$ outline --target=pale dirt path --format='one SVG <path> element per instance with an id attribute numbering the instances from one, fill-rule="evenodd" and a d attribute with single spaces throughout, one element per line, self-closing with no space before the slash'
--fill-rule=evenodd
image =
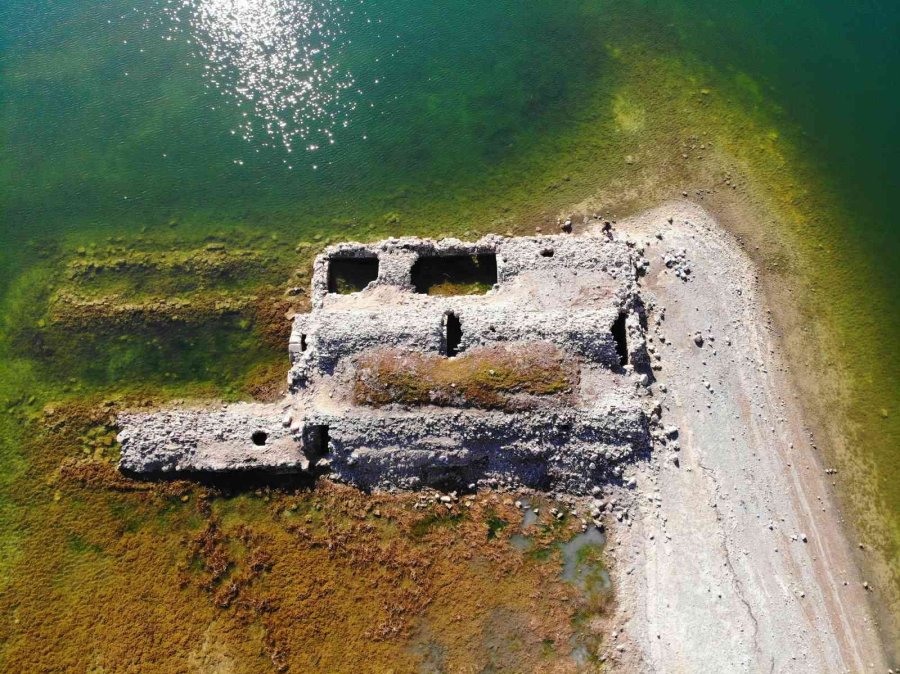
<path id="1" fill-rule="evenodd" d="M 651 267 L 643 282 L 645 302 L 655 298 L 658 307 L 650 313 L 650 333 L 663 360 L 654 392 L 663 405 L 662 424 L 678 427 L 680 450 L 658 448 L 649 464 L 636 466 L 638 481 L 630 526 L 616 525 L 610 548 L 620 610 L 615 622 L 623 632 L 613 642 L 607 655 L 625 671 L 672 672 L 888 672 L 888 667 L 865 593 L 827 483 L 827 477 L 800 418 L 766 313 L 760 302 L 753 265 L 734 240 L 699 207 L 679 202 L 618 225 L 619 234 L 646 243 Z M 685 283 L 662 263 L 661 254 L 684 247 L 693 273 Z M 701 348 L 691 338 L 699 330 L 705 338 Z M 653 324 L 664 307 L 666 314 L 657 331 Z"/>

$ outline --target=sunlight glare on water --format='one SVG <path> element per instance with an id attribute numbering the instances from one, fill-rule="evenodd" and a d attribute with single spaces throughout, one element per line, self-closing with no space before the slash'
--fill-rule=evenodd
<path id="1" fill-rule="evenodd" d="M 264 146 L 282 146 L 289 152 L 302 142 L 308 151 L 334 142 L 334 131 L 339 126 L 347 126 L 357 102 L 352 74 L 336 64 L 341 53 L 349 42 L 342 27 L 346 15 L 354 13 L 335 0 L 164 0 L 163 11 L 170 22 L 169 38 L 185 33 L 194 49 L 194 56 L 202 63 L 208 87 L 219 91 L 228 102 L 238 107 L 242 113 L 239 128 L 232 131 L 248 141 L 255 141 Z"/>

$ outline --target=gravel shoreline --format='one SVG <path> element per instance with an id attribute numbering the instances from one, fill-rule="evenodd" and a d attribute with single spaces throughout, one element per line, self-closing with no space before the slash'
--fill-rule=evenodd
<path id="1" fill-rule="evenodd" d="M 609 550 L 619 605 L 605 658 L 622 671 L 649 672 L 889 672 L 888 665 L 873 616 L 864 579 L 860 577 L 819 455 L 814 449 L 760 295 L 754 266 L 733 238 L 697 205 L 675 202 L 618 224 L 619 233 L 640 242 L 651 265 L 643 283 L 654 350 L 659 356 L 655 392 L 663 407 L 662 424 L 679 429 L 678 437 L 657 450 L 649 463 L 634 464 L 636 484 L 627 518 L 612 523 Z"/>

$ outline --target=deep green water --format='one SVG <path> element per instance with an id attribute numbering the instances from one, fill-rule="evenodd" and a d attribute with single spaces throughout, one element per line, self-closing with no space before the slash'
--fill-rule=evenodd
<path id="1" fill-rule="evenodd" d="M 461 198 L 535 146 L 552 152 L 552 139 L 583 113 L 578 102 L 614 71 L 605 50 L 610 15 L 630 13 L 636 40 L 652 38 L 641 31 L 666 30 L 655 37 L 726 71 L 750 73 L 808 137 L 808 151 L 824 164 L 823 173 L 862 214 L 858 221 L 847 223 L 847 236 L 859 237 L 881 263 L 871 267 L 879 283 L 895 283 L 900 237 L 889 208 L 900 181 L 889 160 L 900 147 L 897 117 L 898 7 L 889 3 L 729 1 L 617 3 L 550 0 L 426 3 L 403 0 L 338 1 L 206 0 L 12 2 L 2 7 L 2 127 L 5 144 L 0 170 L 4 268 L 21 262 L 11 243 L 94 227 L 118 234 L 180 218 L 185 223 L 248 224 L 294 232 L 313 222 L 343 223 L 404 207 L 405 199 Z M 293 49 L 297 41 L 324 48 L 312 55 Z M 305 79 L 313 79 L 312 93 L 302 87 Z"/>
<path id="2" fill-rule="evenodd" d="M 854 216 L 841 223 L 836 236 L 861 253 L 855 272 L 878 300 L 880 352 L 884 356 L 881 404 L 892 421 L 900 414 L 896 380 L 900 338 L 900 234 L 893 201 L 900 189 L 895 161 L 899 154 L 900 4 L 884 2 L 725 0 L 602 2 L 598 0 L 362 0 L 221 0 L 5 1 L 0 8 L 0 292 L 8 293 L 6 314 L 40 319 L 33 291 L 46 277 L 32 268 L 60 252 L 118 237 L 185 241 L 233 231 L 245 237 L 276 235 L 289 256 L 296 241 L 322 237 L 485 229 L 484 222 L 540 204 L 550 174 L 591 184 L 578 164 L 565 168 L 573 137 L 599 116 L 596 106 L 620 84 L 622 65 L 609 51 L 609 42 L 642 45 L 700 64 L 726 82 L 745 77 L 760 99 L 781 109 L 776 118 L 815 171 L 819 189 Z M 250 339 L 162 333 L 135 344 L 127 338 L 92 349 L 90 366 L 64 360 L 39 362 L 20 345 L 4 345 L 0 391 L 9 400 L 35 395 L 38 405 L 61 394 L 62 387 L 113 389 L 130 366 L 139 364 L 142 379 L 170 366 L 182 382 L 207 382 L 225 390 Z M 2 420 L 3 464 L 10 475 L 29 463 L 19 452 L 18 423 Z M 880 448 L 887 486 L 900 472 L 900 456 Z M 225 375 L 211 376 L 210 364 L 221 356 L 230 364 Z M 48 372 L 52 378 L 38 385 L 38 374 Z M 890 507 L 900 513 L 896 490 Z"/>

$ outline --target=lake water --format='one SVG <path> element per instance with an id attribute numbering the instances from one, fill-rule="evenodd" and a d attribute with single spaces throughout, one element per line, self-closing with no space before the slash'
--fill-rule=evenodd
<path id="1" fill-rule="evenodd" d="M 504 173 L 529 173 L 516 163 L 535 149 L 552 154 L 555 140 L 583 121 L 598 86 L 611 88 L 619 66 L 608 53 L 611 42 L 658 43 L 667 49 L 689 53 L 719 71 L 749 75 L 806 138 L 803 150 L 822 164 L 823 176 L 861 215 L 847 226 L 847 236 L 859 237 L 881 264 L 873 265 L 874 283 L 897 284 L 898 236 L 888 198 L 900 183 L 888 160 L 898 148 L 896 76 L 898 8 L 888 3 L 795 2 L 776 6 L 762 0 L 681 2 L 515 1 L 426 3 L 403 0 L 164 0 L 137 2 L 66 0 L 46 4 L 11 0 L 2 8 L 2 127 L 6 143 L 0 168 L 5 266 L 18 266 L 10 242 L 92 227 L 120 234 L 179 218 L 184 224 L 253 225 L 293 232 L 321 223 L 339 232 L 348 223 L 411 210 L 409 200 L 476 203 L 509 189 Z M 398 228 L 414 230 L 422 223 L 403 222 Z"/>
<path id="2" fill-rule="evenodd" d="M 855 372 L 846 414 L 857 417 L 856 450 L 871 469 L 872 493 L 892 523 L 881 544 L 897 569 L 900 511 L 898 437 L 900 362 L 900 232 L 892 206 L 900 184 L 893 162 L 900 154 L 897 75 L 900 70 L 900 4 L 875 1 L 663 0 L 448 0 L 439 3 L 408 0 L 57 0 L 53 2 L 6 0 L 0 10 L 0 208 L 0 291 L 5 295 L 0 389 L 4 403 L 36 410 L 61 395 L 115 392 L 135 366 L 149 380 L 169 367 L 165 382 L 210 383 L 215 393 L 228 396 L 246 361 L 264 360 L 246 335 L 231 341 L 211 334 L 159 333 L 133 344 L 127 330 L 95 345 L 76 359 L 34 346 L 34 338 L 15 332 L 30 320 L 43 327 L 41 286 L 80 248 L 104 247 L 112 240 L 178 246 L 232 235 L 292 251 L 297 243 L 384 235 L 501 232 L 613 187 L 620 176 L 640 175 L 648 183 L 672 170 L 652 146 L 693 134 L 694 123 L 748 157 L 769 142 L 803 162 L 802 174 L 768 167 L 765 184 L 820 194 L 829 212 L 805 212 L 806 237 L 827 236 L 831 265 L 846 268 L 824 293 L 838 303 L 845 294 L 859 309 L 830 318 Z M 12 533 L 3 545 L 12 551 L 27 534 L 14 525 L 28 499 L 10 496 L 12 479 L 41 482 L 45 477 L 22 442 L 22 424 L 11 414 L 0 426 L 7 498 L 0 499 Z M 220 377 L 210 374 L 218 358 L 229 363 Z M 652 189 L 631 199 L 653 203 Z"/>

